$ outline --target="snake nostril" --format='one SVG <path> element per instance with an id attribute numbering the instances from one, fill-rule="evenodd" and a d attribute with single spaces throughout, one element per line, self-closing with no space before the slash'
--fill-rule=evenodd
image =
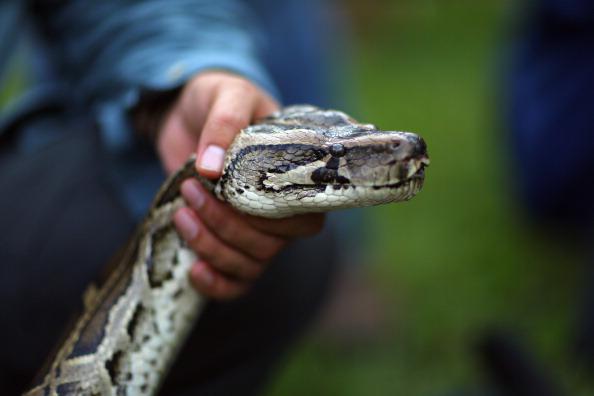
<path id="1" fill-rule="evenodd" d="M 415 155 L 419 156 L 423 156 L 427 154 L 427 147 L 426 143 L 424 139 L 420 137 L 418 137 L 418 139 L 415 145 L 415 149 L 414 151 Z"/>

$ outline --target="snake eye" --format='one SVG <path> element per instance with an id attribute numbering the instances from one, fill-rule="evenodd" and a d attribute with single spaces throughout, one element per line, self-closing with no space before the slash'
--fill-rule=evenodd
<path id="1" fill-rule="evenodd" d="M 345 155 L 346 151 L 345 147 L 341 144 L 337 143 L 330 145 L 329 151 L 330 153 L 333 157 L 341 157 Z"/>

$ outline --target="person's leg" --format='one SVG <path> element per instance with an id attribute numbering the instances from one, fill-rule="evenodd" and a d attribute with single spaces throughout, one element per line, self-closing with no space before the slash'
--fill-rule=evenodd
<path id="1" fill-rule="evenodd" d="M 0 295 L 2 318 L 0 337 L 7 341 L 0 355 L 0 389 L 9 394 L 17 394 L 27 386 L 66 328 L 66 324 L 80 309 L 84 290 L 97 276 L 113 254 L 125 243 L 134 226 L 129 213 L 120 202 L 106 171 L 105 161 L 93 138 L 78 133 L 61 140 L 42 150 L 24 156 L 5 150 L 0 154 L 0 180 L 3 184 L 0 209 L 3 231 L 0 235 Z M 331 231 L 312 239 L 295 243 L 275 260 L 262 278 L 244 298 L 228 303 L 210 303 L 166 382 L 162 394 L 180 395 L 187 394 L 255 394 L 261 389 L 273 368 L 290 345 L 311 321 L 320 306 L 336 266 L 336 245 Z M 86 124 L 79 132 L 85 132 Z"/>
<path id="2" fill-rule="evenodd" d="M 29 384 L 82 304 L 82 294 L 87 285 L 94 279 L 111 256 L 127 238 L 133 227 L 126 210 L 118 203 L 102 169 L 102 160 L 94 139 L 91 125 L 84 123 L 77 132 L 57 141 L 46 148 L 24 154 L 7 147 L 0 148 L 0 181 L 2 185 L 0 197 L 0 289 L 1 319 L 0 338 L 4 340 L 0 355 L 0 388 L 3 394 L 18 394 Z"/>
<path id="3" fill-rule="evenodd" d="M 562 12 L 561 2 L 535 2 L 535 10 L 523 28 L 521 36 L 515 43 L 509 76 L 508 119 L 512 137 L 511 142 L 514 161 L 508 172 L 509 179 L 516 185 L 522 203 L 531 220 L 538 225 L 549 226 L 544 230 L 552 233 L 561 243 L 583 241 L 588 249 L 594 225 L 594 161 L 594 76 L 594 26 L 584 13 Z M 594 270 L 591 256 L 583 271 L 588 274 L 582 301 L 578 304 L 581 314 L 578 323 L 578 353 L 582 356 L 594 356 L 594 296 L 591 289 L 594 284 Z M 569 249 L 575 245 L 565 245 Z"/>

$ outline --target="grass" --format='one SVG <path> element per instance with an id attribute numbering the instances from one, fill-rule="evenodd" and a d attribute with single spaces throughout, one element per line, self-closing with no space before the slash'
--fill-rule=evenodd
<path id="1" fill-rule="evenodd" d="M 337 349 L 313 333 L 298 347 L 268 392 L 268 396 L 313 395 L 339 396 L 384 395 L 441 395 L 448 391 L 477 385 L 482 376 L 470 349 L 484 328 L 505 327 L 523 336 L 545 364 L 573 395 L 593 394 L 594 387 L 574 374 L 567 351 L 579 274 L 575 268 L 576 254 L 544 242 L 522 223 L 508 187 L 513 168 L 505 147 L 507 138 L 496 107 L 497 72 L 506 12 L 503 1 L 439 0 L 371 0 L 364 2 L 351 1 L 347 5 L 354 18 L 354 80 L 350 96 L 358 106 L 357 118 L 388 128 L 420 132 L 428 142 L 432 162 L 423 193 L 409 203 L 369 209 L 366 234 L 371 235 L 367 268 L 378 292 L 386 299 L 389 318 L 385 338 L 364 348 Z M 23 85 L 22 78 L 11 78 L 0 91 L 0 106 Z"/>
<path id="2" fill-rule="evenodd" d="M 359 119 L 371 121 L 385 128 L 417 131 L 427 139 L 432 162 L 423 193 L 407 204 L 385 206 L 368 211 L 373 244 L 369 247 L 370 271 L 378 291 L 388 299 L 389 335 L 378 345 L 355 351 L 340 351 L 329 346 L 313 334 L 299 347 L 269 391 L 269 396 L 314 394 L 333 395 L 436 395 L 478 384 L 482 375 L 470 348 L 485 328 L 504 327 L 523 336 L 543 362 L 573 394 L 591 394 L 593 388 L 575 375 L 569 363 L 568 350 L 579 274 L 575 265 L 577 255 L 545 242 L 523 223 L 513 203 L 509 180 L 514 168 L 506 149 L 506 138 L 495 100 L 506 10 L 502 2 L 444 1 L 416 1 L 387 2 L 376 0 L 370 7 L 383 7 L 381 12 L 355 12 L 355 88 L 352 93 L 360 104 Z"/>

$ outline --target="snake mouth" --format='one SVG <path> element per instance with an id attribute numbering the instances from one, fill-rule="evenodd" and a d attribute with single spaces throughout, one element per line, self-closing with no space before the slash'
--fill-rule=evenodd
<path id="1" fill-rule="evenodd" d="M 409 182 L 414 180 L 418 180 L 423 181 L 425 177 L 425 168 L 428 166 L 424 163 L 421 163 L 419 167 L 415 173 L 403 182 Z"/>
<path id="2" fill-rule="evenodd" d="M 420 163 L 418 168 L 414 174 L 403 180 L 394 183 L 390 183 L 382 185 L 376 185 L 372 188 L 376 190 L 381 189 L 398 189 L 409 185 L 414 182 L 418 182 L 418 188 L 422 187 L 424 181 L 425 175 L 425 169 L 428 165 L 428 160 L 422 160 Z"/>

